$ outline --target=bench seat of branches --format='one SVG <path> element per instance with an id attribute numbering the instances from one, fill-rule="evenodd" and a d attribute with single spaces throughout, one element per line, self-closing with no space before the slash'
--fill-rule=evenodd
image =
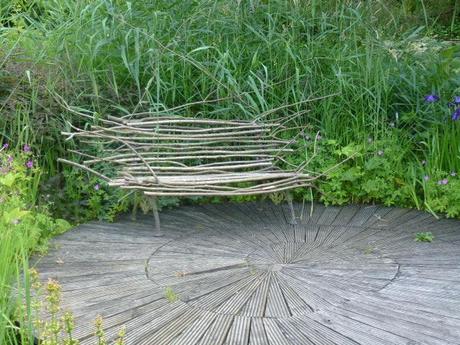
<path id="1" fill-rule="evenodd" d="M 86 129 L 80 129 L 71 125 L 72 130 L 63 134 L 76 141 L 77 150 L 70 150 L 78 159 L 74 160 L 60 159 L 60 161 L 86 170 L 105 180 L 111 186 L 129 190 L 138 190 L 155 199 L 154 213 L 157 232 L 161 233 L 156 197 L 167 196 L 238 196 L 285 192 L 291 209 L 292 223 L 295 223 L 295 216 L 288 190 L 304 186 L 311 186 L 315 176 L 301 172 L 305 166 L 292 166 L 283 158 L 292 151 L 292 140 L 282 140 L 278 134 L 287 128 L 278 123 L 250 121 L 233 121 L 173 116 L 161 116 L 144 112 L 143 116 L 117 117 L 108 116 L 105 120 L 93 120 L 97 123 Z"/>

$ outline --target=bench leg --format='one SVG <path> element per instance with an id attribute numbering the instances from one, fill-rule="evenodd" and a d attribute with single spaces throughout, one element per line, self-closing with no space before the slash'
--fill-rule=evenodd
<path id="1" fill-rule="evenodd" d="M 163 236 L 163 234 L 161 230 L 159 213 L 158 210 L 158 206 L 157 199 L 156 197 L 152 197 L 152 204 L 154 217 L 155 223 L 155 236 Z"/>
<path id="2" fill-rule="evenodd" d="M 297 223 L 295 215 L 295 213 L 292 200 L 292 196 L 288 191 L 286 194 L 286 198 L 288 205 L 290 209 L 291 216 L 289 221 L 287 222 L 291 225 L 296 225 Z"/>

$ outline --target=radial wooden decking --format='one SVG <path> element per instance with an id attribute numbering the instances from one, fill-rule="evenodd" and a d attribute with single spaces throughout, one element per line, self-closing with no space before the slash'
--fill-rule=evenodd
<path id="1" fill-rule="evenodd" d="M 93 321 L 97 314 L 103 315 L 108 338 L 113 338 L 121 324 L 127 326 L 127 344 L 138 345 L 279 345 L 426 344 L 460 344 L 460 222 L 451 220 L 437 220 L 428 214 L 410 210 L 372 206 L 324 207 L 316 204 L 313 208 L 295 205 L 297 214 L 301 218 L 298 225 L 288 225 L 289 209 L 268 203 L 189 206 L 162 213 L 164 237 L 153 237 L 153 219 L 145 216 L 134 223 L 127 217 L 113 224 L 95 222 L 81 226 L 55 239 L 57 247 L 36 263 L 43 279 L 51 277 L 62 282 L 65 307 L 73 310 L 77 324 L 76 334 L 83 344 L 93 344 Z M 432 243 L 414 242 L 416 232 L 431 231 L 435 237 Z"/>

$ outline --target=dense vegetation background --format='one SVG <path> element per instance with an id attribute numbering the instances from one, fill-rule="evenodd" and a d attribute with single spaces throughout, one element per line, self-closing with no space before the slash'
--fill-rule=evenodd
<path id="1" fill-rule="evenodd" d="M 305 130 L 291 161 L 300 163 L 317 151 L 309 170 L 324 171 L 349 157 L 347 161 L 321 179 L 318 192 L 298 189 L 295 196 L 300 200 L 313 197 L 329 204 L 372 202 L 419 208 L 453 217 L 460 217 L 460 110 L 460 54 L 460 3 L 454 0 L 304 0 L 202 0 L 180 1 L 62 0 L 0 0 L 0 146 L 0 269 L 0 343 L 14 342 L 17 331 L 13 320 L 24 318 L 28 313 L 18 313 L 10 295 L 11 278 L 17 277 L 17 284 L 24 285 L 18 272 L 27 265 L 27 253 L 46 246 L 46 238 L 69 228 L 69 224 L 95 218 L 112 218 L 117 212 L 127 210 L 134 202 L 148 210 L 148 203 L 138 195 L 124 196 L 120 191 L 110 190 L 95 178 L 57 163 L 57 157 L 69 157 L 71 147 L 59 133 L 72 123 L 84 126 L 84 120 L 65 109 L 63 102 L 100 114 L 123 114 L 141 110 L 161 111 L 182 106 L 178 113 L 189 116 L 240 119 L 250 119 L 265 111 L 272 118 L 281 118 L 298 113 L 292 126 L 303 126 Z M 163 204 L 174 203 L 178 200 L 166 199 Z M 28 334 L 19 332 L 24 342 Z"/>

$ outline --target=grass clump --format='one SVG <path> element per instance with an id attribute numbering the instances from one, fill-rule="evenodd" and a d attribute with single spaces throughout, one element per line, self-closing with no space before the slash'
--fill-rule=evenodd
<path id="1" fill-rule="evenodd" d="M 167 287 L 165 290 L 165 298 L 171 303 L 173 303 L 179 300 L 179 296 L 171 287 Z"/>
<path id="2" fill-rule="evenodd" d="M 430 232 L 420 232 L 416 234 L 415 239 L 416 242 L 427 242 L 431 243 L 434 239 L 434 235 Z"/>

